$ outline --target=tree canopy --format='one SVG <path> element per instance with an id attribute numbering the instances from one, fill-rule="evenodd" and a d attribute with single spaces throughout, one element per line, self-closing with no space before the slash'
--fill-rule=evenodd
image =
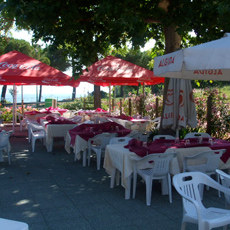
<path id="1" fill-rule="evenodd" d="M 99 54 L 103 55 L 107 54 L 109 46 L 120 47 L 128 41 L 135 47 L 143 46 L 148 39 L 153 38 L 157 41 L 165 36 L 169 43 L 164 45 L 173 46 L 166 49 L 166 52 L 172 52 L 175 48 L 175 44 L 171 44 L 173 41 L 171 32 L 167 37 L 167 32 L 171 28 L 179 34 L 182 38 L 189 38 L 188 32 L 193 30 L 197 36 L 189 40 L 194 44 L 204 42 L 222 37 L 224 32 L 230 31 L 229 16 L 230 0 L 224 0 L 209 1 L 201 0 L 139 0 L 141 1 L 129 0 L 116 1 L 112 0 L 86 0 L 82 1 L 68 0 L 34 0 L 28 1 L 6 0 L 1 2 L 0 9 L 6 20 L 15 20 L 16 25 L 22 28 L 33 30 L 35 40 L 41 39 L 59 47 L 60 43 L 68 53 L 74 58 L 79 70 L 84 65 L 92 64 L 98 57 L 100 58 Z"/>

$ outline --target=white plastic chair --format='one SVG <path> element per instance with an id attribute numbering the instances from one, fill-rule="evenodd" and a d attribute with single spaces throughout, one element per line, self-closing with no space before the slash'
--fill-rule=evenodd
<path id="1" fill-rule="evenodd" d="M 219 150 L 210 150 L 198 153 L 198 154 L 191 156 L 185 156 L 183 160 L 183 171 L 185 172 L 187 171 L 192 172 L 197 171 L 202 172 L 210 176 L 214 174 L 216 175 L 216 179 L 218 182 L 218 175 L 216 174 L 216 170 L 219 166 L 220 158 L 226 150 L 225 149 L 221 149 Z M 203 197 L 203 186 L 200 186 L 200 189 L 201 197 Z M 220 196 L 220 193 L 217 194 Z"/>
<path id="2" fill-rule="evenodd" d="M 161 117 L 158 117 L 153 120 L 151 120 L 151 127 L 154 129 L 160 129 L 161 119 Z"/>
<path id="3" fill-rule="evenodd" d="M 3 129 L 0 133 L 0 151 L 5 151 L 7 152 L 8 160 L 9 165 L 11 162 L 11 156 L 9 146 L 10 148 L 9 143 L 9 138 L 11 134 L 11 132 L 7 132 L 4 130 Z"/>
<path id="4" fill-rule="evenodd" d="M 109 144 L 124 144 L 124 145 L 129 143 L 129 141 L 133 139 L 133 138 L 125 136 L 126 137 L 115 137 L 111 138 Z"/>
<path id="5" fill-rule="evenodd" d="M 29 230 L 29 228 L 28 224 L 25 224 L 27 223 L 12 220 L 0 218 L 0 229 L 5 230 Z"/>
<path id="6" fill-rule="evenodd" d="M 20 131 L 22 131 L 22 127 L 26 125 L 26 121 L 24 115 L 20 113 L 17 112 L 17 116 L 19 120 L 20 124 Z"/>
<path id="7" fill-rule="evenodd" d="M 43 126 L 29 122 L 27 122 L 27 125 L 29 130 L 32 146 L 32 152 L 34 152 L 35 148 L 35 143 L 37 139 L 39 139 L 43 141 L 43 143 L 45 143 L 46 133 L 46 132 Z"/>
<path id="8" fill-rule="evenodd" d="M 170 161 L 174 158 L 175 154 L 176 153 L 161 154 L 163 153 L 157 154 L 154 153 L 142 158 L 138 160 L 134 160 L 133 182 L 133 198 L 135 198 L 136 191 L 137 175 L 137 174 L 140 175 L 145 182 L 146 186 L 146 205 L 150 206 L 151 202 L 152 186 L 152 181 L 155 180 L 162 180 L 162 191 L 168 191 L 169 193 L 169 202 L 172 203 L 171 179 L 171 177 L 169 171 L 169 167 Z"/>
<path id="9" fill-rule="evenodd" d="M 196 132 L 190 132 L 192 133 L 187 133 L 184 138 L 184 139 L 193 138 L 197 138 L 201 137 L 206 138 L 211 138 L 211 137 L 208 133 Z"/>
<path id="10" fill-rule="evenodd" d="M 109 143 L 111 139 L 112 138 L 117 136 L 117 133 L 101 133 L 103 134 L 99 134 L 88 140 L 88 166 L 90 166 L 90 158 L 92 153 L 92 149 L 96 154 L 97 160 L 97 170 L 100 170 L 101 160 L 102 154 L 106 153 L 105 152 L 106 145 L 109 144 Z M 83 157 L 84 159 L 84 156 Z"/>
<path id="11" fill-rule="evenodd" d="M 229 195 L 230 195 L 230 190 L 221 185 L 207 175 L 203 173 L 199 172 L 187 172 L 178 174 L 173 177 L 173 182 L 174 186 L 178 193 L 182 196 L 183 204 L 183 216 L 182 221 L 181 230 L 185 230 L 186 224 L 188 222 L 198 224 L 198 230 L 209 230 L 213 228 L 219 227 L 226 226 L 230 223 L 230 210 L 223 209 L 212 207 L 207 208 L 203 205 L 199 190 L 199 185 L 202 184 L 211 187 Z"/>
<path id="12" fill-rule="evenodd" d="M 145 142 L 149 141 L 148 140 L 148 138 L 150 134 L 150 132 L 143 133 L 138 131 L 133 131 L 129 134 L 125 136 L 128 137 L 132 137 L 130 138 L 135 139 Z"/>
<path id="13" fill-rule="evenodd" d="M 156 135 L 153 137 L 153 141 L 155 141 L 157 139 L 162 139 L 175 140 L 176 138 L 174 136 L 170 135 Z"/>
<path id="14" fill-rule="evenodd" d="M 221 182 L 222 185 L 227 188 L 230 189 L 230 175 L 222 171 L 223 170 L 216 169 L 216 172 L 219 177 L 220 181 L 218 179 L 218 182 Z M 230 209 L 230 195 L 226 194 L 224 194 L 225 196 L 225 207 L 226 209 Z"/>

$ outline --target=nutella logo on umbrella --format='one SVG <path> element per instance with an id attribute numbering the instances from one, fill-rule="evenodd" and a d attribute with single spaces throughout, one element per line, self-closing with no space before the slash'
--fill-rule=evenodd
<path id="1" fill-rule="evenodd" d="M 123 71 L 130 71 L 132 72 L 134 67 L 132 66 L 123 67 L 119 65 L 116 67 L 101 66 L 100 66 L 96 69 L 99 71 L 120 71 L 118 70 Z"/>
<path id="2" fill-rule="evenodd" d="M 166 58 L 160 61 L 158 68 L 161 67 L 167 66 L 171 64 L 174 64 L 174 61 L 175 57 L 168 57 L 170 58 Z"/>
<path id="3" fill-rule="evenodd" d="M 35 65 L 31 66 L 30 66 L 26 64 L 21 64 L 11 63 L 5 62 L 1 62 L 0 65 L 0 69 L 12 69 L 27 70 L 29 69 L 34 70 L 39 70 L 41 69 L 40 64 Z"/>

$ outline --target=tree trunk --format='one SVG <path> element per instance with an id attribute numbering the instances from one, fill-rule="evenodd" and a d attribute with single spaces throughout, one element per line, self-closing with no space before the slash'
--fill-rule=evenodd
<path id="1" fill-rule="evenodd" d="M 76 97 L 76 89 L 77 88 L 73 87 L 72 95 L 72 99 L 73 101 Z"/>
<path id="2" fill-rule="evenodd" d="M 175 30 L 176 30 L 176 27 L 170 26 L 171 27 L 166 27 L 164 28 L 165 40 L 165 54 L 173 52 L 179 49 L 180 49 L 181 42 L 181 38 Z M 162 119 L 165 105 L 165 100 L 168 87 L 169 83 L 169 78 L 165 78 L 164 88 L 163 97 L 163 108 L 161 116 Z M 170 129 L 165 130 L 162 128 L 162 124 L 161 122 L 160 130 L 160 134 L 168 134 L 175 135 L 174 131 Z"/>
<path id="3" fill-rule="evenodd" d="M 124 88 L 122 84 L 120 87 L 121 92 L 120 90 L 120 97 L 123 97 L 124 95 Z"/>
<path id="4" fill-rule="evenodd" d="M 5 99 L 7 87 L 7 85 L 3 85 L 2 90 L 1 99 L 1 103 L 4 107 L 5 104 L 6 99 L 5 101 Z"/>
<path id="5" fill-rule="evenodd" d="M 38 102 L 41 102 L 42 92 L 42 85 L 40 85 L 39 94 Z"/>
<path id="6" fill-rule="evenodd" d="M 101 97 L 100 90 L 100 86 L 96 85 L 94 85 L 94 109 L 99 108 L 101 108 Z"/>

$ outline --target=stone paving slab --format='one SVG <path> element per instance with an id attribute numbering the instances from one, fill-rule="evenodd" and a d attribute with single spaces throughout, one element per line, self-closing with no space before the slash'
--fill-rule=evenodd
<path id="1" fill-rule="evenodd" d="M 27 222 L 30 230 L 99 230 L 143 230 L 176 230 L 180 229 L 182 213 L 182 205 L 181 198 L 173 188 L 173 203 L 169 204 L 168 196 L 161 196 L 160 183 L 154 183 L 151 206 L 145 206 L 145 186 L 140 180 L 137 185 L 136 199 L 124 200 L 125 192 L 124 188 L 120 186 L 110 189 L 110 178 L 107 174 L 104 169 L 96 170 L 96 161 L 92 161 L 90 167 L 82 167 L 82 161 L 74 161 L 74 154 L 68 154 L 64 148 L 64 141 L 61 139 L 55 139 L 53 152 L 47 153 L 43 144 L 39 141 L 37 141 L 34 154 L 31 150 L 31 146 L 26 137 L 27 131 L 20 132 L 16 126 L 16 131 L 14 136 L 10 138 L 12 149 L 12 162 L 9 166 L 6 157 L 4 162 L 0 162 L 0 217 Z M 216 191 L 211 190 L 205 191 L 204 200 L 207 205 L 212 205 L 224 207 L 224 197 L 219 198 Z M 197 229 L 197 225 L 188 224 L 186 229 L 189 230 Z M 12 127 L 3 127 L 3 129 L 9 129 Z"/>

